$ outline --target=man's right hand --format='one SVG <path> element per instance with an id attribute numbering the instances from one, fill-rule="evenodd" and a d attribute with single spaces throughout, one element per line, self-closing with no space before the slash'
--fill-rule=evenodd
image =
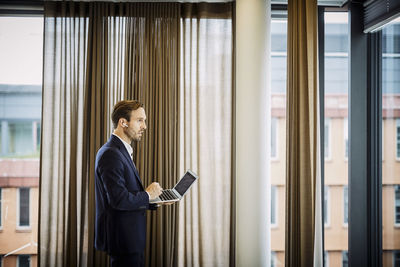
<path id="1" fill-rule="evenodd" d="M 161 195 L 163 189 L 162 188 L 157 182 L 154 182 L 148 186 L 145 191 L 149 194 L 150 198 L 150 199 L 154 199 Z"/>

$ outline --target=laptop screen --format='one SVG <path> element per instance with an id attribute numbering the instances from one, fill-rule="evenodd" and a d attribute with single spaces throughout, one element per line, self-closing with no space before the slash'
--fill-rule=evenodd
<path id="1" fill-rule="evenodd" d="M 193 183 L 196 179 L 190 172 L 186 172 L 186 173 L 182 179 L 178 182 L 174 188 L 181 196 L 183 196 Z"/>

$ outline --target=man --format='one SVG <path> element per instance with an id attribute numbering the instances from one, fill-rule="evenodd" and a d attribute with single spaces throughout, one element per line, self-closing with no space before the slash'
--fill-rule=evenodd
<path id="1" fill-rule="evenodd" d="M 95 171 L 96 222 L 95 227 L 95 248 L 106 252 L 110 255 L 112 267 L 127 266 L 144 266 L 144 252 L 146 240 L 146 210 L 154 208 L 149 204 L 149 200 L 158 197 L 163 190 L 158 183 L 154 182 L 144 189 L 141 179 L 132 158 L 133 149 L 130 144 L 134 141 L 140 141 L 143 134 L 146 129 L 146 114 L 142 104 L 136 100 L 119 101 L 113 108 L 112 119 L 114 130 L 108 142 L 101 147 L 96 156 Z"/>

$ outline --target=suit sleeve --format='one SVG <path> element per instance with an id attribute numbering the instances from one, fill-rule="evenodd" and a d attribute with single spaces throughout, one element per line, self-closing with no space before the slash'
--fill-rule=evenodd
<path id="1" fill-rule="evenodd" d="M 99 173 L 101 178 L 103 182 L 104 188 L 106 192 L 109 204 L 114 209 L 124 211 L 147 209 L 149 208 L 149 197 L 147 193 L 138 187 L 136 191 L 130 193 L 126 187 L 124 176 L 124 166 L 121 158 L 120 157 L 119 153 L 113 150 L 109 150 L 104 152 L 99 162 Z"/>

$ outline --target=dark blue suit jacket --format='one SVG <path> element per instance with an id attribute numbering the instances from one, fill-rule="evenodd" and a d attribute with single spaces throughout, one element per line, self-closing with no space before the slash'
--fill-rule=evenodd
<path id="1" fill-rule="evenodd" d="M 144 252 L 146 239 L 146 211 L 149 207 L 149 197 L 143 186 L 138 173 L 131 158 L 122 142 L 118 137 L 111 135 L 109 141 L 101 147 L 96 156 L 95 171 L 95 187 L 96 209 L 95 234 L 95 248 L 99 250 L 105 251 L 109 254 L 114 254 Z"/>

